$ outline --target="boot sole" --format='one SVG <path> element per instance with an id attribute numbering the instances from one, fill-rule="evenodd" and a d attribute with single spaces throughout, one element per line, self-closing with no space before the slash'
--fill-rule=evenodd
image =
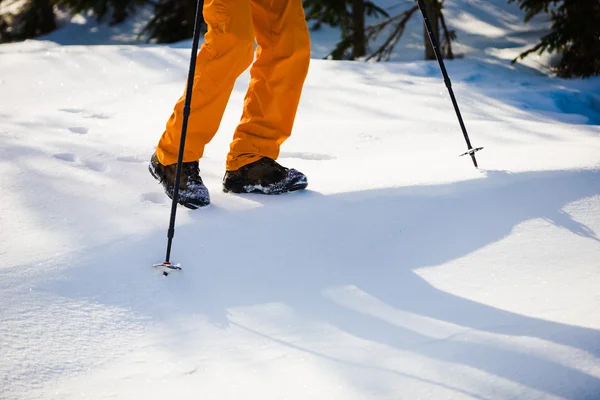
<path id="1" fill-rule="evenodd" d="M 242 190 L 235 188 L 228 188 L 223 186 L 223 193 L 246 194 L 252 194 L 275 195 L 280 195 L 294 192 L 303 190 L 307 188 L 308 182 L 304 181 L 302 182 L 298 182 L 289 187 L 284 190 L 274 191 L 269 191 L 255 186 L 253 187 L 247 186 Z"/>

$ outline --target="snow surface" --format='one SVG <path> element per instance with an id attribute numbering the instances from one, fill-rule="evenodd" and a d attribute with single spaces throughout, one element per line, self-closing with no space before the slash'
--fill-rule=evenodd
<path id="1" fill-rule="evenodd" d="M 194 211 L 179 208 L 172 259 L 185 269 L 164 279 L 150 265 L 163 261 L 171 203 L 147 171 L 147 162 L 186 80 L 190 46 L 123 45 L 95 46 L 60 44 L 49 39 L 1 45 L 0 49 L 0 399 L 482 399 L 599 399 L 600 391 L 600 78 L 569 81 L 545 77 L 534 68 L 510 65 L 505 56 L 513 37 L 525 29 L 503 23 L 510 18 L 462 18 L 464 29 L 480 30 L 486 24 L 497 30 L 495 50 L 471 40 L 472 56 L 446 63 L 474 146 L 486 147 L 477 156 L 482 169 L 476 170 L 467 157 L 457 157 L 466 147 L 436 62 L 413 61 L 375 64 L 313 60 L 293 136 L 283 147 L 280 161 L 308 174 L 310 191 L 277 197 L 225 195 L 219 190 L 228 144 L 239 117 L 249 77 L 246 71 L 236 85 L 219 133 L 208 147 L 200 168 L 214 200 L 210 208 Z M 468 5 L 487 7 L 485 2 L 456 1 L 447 6 L 468 15 Z M 324 32 L 315 33 L 315 49 L 326 43 Z"/>

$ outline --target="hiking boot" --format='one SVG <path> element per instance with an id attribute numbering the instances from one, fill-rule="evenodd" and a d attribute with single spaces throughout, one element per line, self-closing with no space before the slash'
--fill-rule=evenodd
<path id="1" fill-rule="evenodd" d="M 190 209 L 195 209 L 206 206 L 210 204 L 210 198 L 208 190 L 204 184 L 199 174 L 199 161 L 193 162 L 185 162 L 182 164 L 180 184 L 178 194 L 178 203 Z M 173 199 L 177 164 L 163 165 L 159 163 L 156 153 L 153 153 L 149 166 L 149 171 L 153 177 L 161 183 L 168 197 Z"/>
<path id="2" fill-rule="evenodd" d="M 305 189 L 308 185 L 306 176 L 300 172 L 294 169 L 285 168 L 272 159 L 265 157 L 234 171 L 227 171 L 223 180 L 223 192 L 244 193 L 279 194 Z"/>

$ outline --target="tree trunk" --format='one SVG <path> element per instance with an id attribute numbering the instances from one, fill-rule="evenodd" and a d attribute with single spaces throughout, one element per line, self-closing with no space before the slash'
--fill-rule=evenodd
<path id="1" fill-rule="evenodd" d="M 8 23 L 3 16 L 0 15 L 0 43 L 10 42 L 12 40 L 12 36 L 10 32 L 8 31 L 10 27 Z"/>
<path id="2" fill-rule="evenodd" d="M 439 46 L 440 42 L 439 5 L 437 0 L 426 0 L 425 3 L 426 7 L 425 8 L 428 18 L 430 22 L 435 39 Z M 436 60 L 435 52 L 431 43 L 429 35 L 427 28 L 424 23 L 424 31 L 425 53 L 425 60 Z"/>
<path id="3" fill-rule="evenodd" d="M 49 0 L 34 0 L 36 10 L 37 8 L 38 22 L 39 30 L 40 34 L 45 34 L 53 31 L 57 27 L 54 13 L 53 6 Z"/>
<path id="4" fill-rule="evenodd" d="M 128 16 L 128 5 L 124 3 L 118 2 L 114 4 L 113 5 L 113 12 L 112 19 L 110 25 L 116 25 L 122 23 Z"/>
<path id="5" fill-rule="evenodd" d="M 352 0 L 352 18 L 353 26 L 352 30 L 353 36 L 353 45 L 352 58 L 355 59 L 362 57 L 366 55 L 365 21 L 365 5 L 364 0 Z"/>
<path id="6" fill-rule="evenodd" d="M 17 38 L 22 40 L 37 37 L 51 32 L 56 29 L 57 26 L 52 4 L 50 0 L 31 0 L 18 18 L 19 21 L 17 29 L 18 33 Z"/>

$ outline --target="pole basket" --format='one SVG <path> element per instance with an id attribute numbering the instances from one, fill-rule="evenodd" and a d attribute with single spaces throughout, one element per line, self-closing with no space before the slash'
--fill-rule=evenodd
<path id="1" fill-rule="evenodd" d="M 179 264 L 174 264 L 165 261 L 165 262 L 157 264 L 154 264 L 153 267 L 160 271 L 164 276 L 168 276 L 170 273 L 175 272 L 183 270 L 182 269 Z"/>
<path id="2" fill-rule="evenodd" d="M 469 155 L 473 156 L 474 154 L 475 153 L 481 150 L 483 150 L 483 147 L 479 147 L 477 148 L 473 148 L 464 153 L 459 156 L 460 157 L 467 155 Z"/>

